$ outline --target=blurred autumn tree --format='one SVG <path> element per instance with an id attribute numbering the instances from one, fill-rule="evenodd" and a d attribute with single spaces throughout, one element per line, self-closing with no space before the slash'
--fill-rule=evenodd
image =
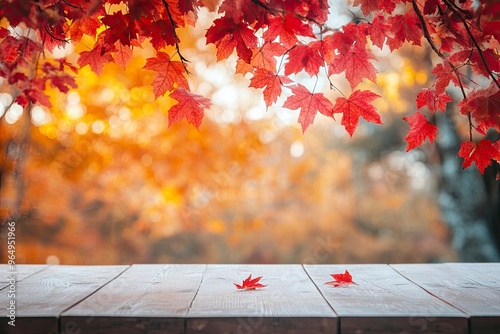
<path id="1" fill-rule="evenodd" d="M 43 86 L 51 100 L 45 101 L 38 91 L 23 89 L 26 100 L 14 100 L 7 81 L 0 99 L 5 110 L 0 122 L 2 146 L 1 168 L 2 216 L 17 220 L 19 233 L 17 250 L 19 262 L 80 263 L 189 262 L 417 262 L 451 260 L 457 257 L 448 244 L 449 235 L 434 197 L 436 176 L 419 150 L 404 156 L 400 117 L 412 107 L 406 103 L 415 97 L 422 85 L 427 84 L 429 68 L 409 61 L 413 55 L 393 55 L 399 65 L 381 61 L 378 89 L 348 76 L 351 88 L 378 90 L 385 98 L 374 103 L 387 125 L 378 142 L 371 139 L 377 128 L 361 122 L 353 141 L 344 144 L 345 128 L 351 133 L 359 124 L 345 124 L 331 125 L 320 114 L 306 136 L 289 122 L 298 118 L 303 130 L 310 126 L 311 117 L 270 106 L 271 97 L 264 95 L 265 105 L 257 94 L 248 90 L 249 82 L 246 65 L 240 60 L 248 58 L 238 42 L 228 50 L 221 49 L 224 39 L 207 46 L 204 31 L 214 22 L 215 14 L 201 10 L 196 27 L 176 26 L 174 40 L 163 48 L 167 53 L 156 53 L 162 36 L 155 36 L 130 54 L 120 48 L 121 36 L 109 51 L 101 40 L 82 35 L 79 43 L 54 49 L 54 56 L 68 74 L 73 63 L 81 64 L 74 86 L 66 76 L 48 79 L 55 87 Z M 214 104 L 198 131 L 176 116 L 181 101 L 176 93 L 183 94 L 186 86 L 201 96 L 188 95 L 195 105 L 207 106 L 201 95 L 211 97 Z M 162 72 L 153 66 L 168 53 L 177 55 L 179 68 L 191 60 L 189 84 L 179 77 L 172 92 L 163 96 L 165 88 L 157 83 Z M 323 87 L 309 78 L 298 75 L 296 80 L 322 91 Z M 128 58 L 123 61 L 102 65 L 108 53 Z M 47 30 L 44 38 L 60 45 L 56 31 Z M 44 9 L 49 21 L 59 19 L 49 6 Z M 235 47 L 239 60 L 233 56 L 226 62 L 215 62 L 230 54 Z M 49 75 L 56 69 L 44 64 L 43 73 Z M 186 116 L 188 122 L 198 125 L 199 117 Z M 33 106 L 33 98 L 51 107 Z M 168 1 L 162 15 L 171 14 Z M 213 2 L 203 1 L 206 6 L 215 6 Z M 99 62 L 90 60 L 99 53 Z M 319 18 L 306 18 L 315 24 Z M 118 11 L 105 17 L 120 16 Z M 59 95 L 55 88 L 68 92 Z M 26 103 L 27 115 L 20 104 Z M 388 53 L 382 49 L 379 59 Z M 396 84 L 409 80 L 413 84 Z M 90 52 L 86 45 L 95 45 Z M 70 34 L 78 34 L 76 27 Z M 345 89 L 338 83 L 337 90 Z"/>
<path id="2" fill-rule="evenodd" d="M 173 102 L 167 98 L 154 99 L 151 86 L 152 75 L 146 77 L 141 69 L 148 54 L 138 52 L 125 71 L 113 64 L 105 66 L 101 77 L 83 68 L 77 76 L 78 88 L 65 95 L 51 93 L 52 109 L 33 109 L 31 125 L 24 117 L 9 125 L 4 117 L 2 132 L 14 147 L 29 143 L 21 160 L 20 151 L 9 151 L 8 173 L 4 175 L 2 189 L 2 211 L 14 210 L 19 193 L 18 240 L 17 254 L 20 262 L 41 263 L 123 263 L 164 262 L 179 263 L 202 262 L 228 263 L 235 262 L 289 263 L 366 262 L 418 262 L 452 260 L 456 257 L 448 244 L 448 234 L 433 200 L 429 181 L 415 191 L 414 185 L 421 182 L 420 176 L 410 180 L 405 169 L 393 169 L 392 173 L 381 172 L 385 180 L 366 178 L 352 154 L 347 151 L 345 132 L 340 125 L 332 126 L 320 120 L 305 137 L 296 125 L 291 125 L 295 116 L 272 108 L 263 114 L 257 93 L 243 89 L 247 79 L 228 75 L 230 65 L 203 65 L 213 62 L 207 49 L 198 47 L 199 30 L 185 32 L 192 35 L 193 44 L 184 46 L 188 55 L 202 64 L 196 76 L 203 79 L 217 74 L 219 79 L 192 81 L 221 99 L 199 130 L 183 122 L 166 129 L 168 110 Z M 224 100 L 236 93 L 245 98 L 238 106 L 224 105 Z M 399 132 L 393 144 L 400 150 L 404 146 Z M 26 126 L 30 129 L 29 137 L 22 136 Z M 385 118 L 399 118 L 388 113 Z M 402 152 L 398 158 L 407 161 Z M 361 133 L 357 140 L 367 138 Z"/>

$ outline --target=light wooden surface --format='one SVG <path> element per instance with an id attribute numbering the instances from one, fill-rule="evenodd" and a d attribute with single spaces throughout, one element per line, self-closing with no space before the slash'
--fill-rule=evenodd
<path id="1" fill-rule="evenodd" d="M 500 334 L 500 266 L 488 264 L 456 264 L 442 264 L 392 265 L 396 270 L 404 276 L 433 295 L 451 304 L 468 315 L 472 334 Z"/>
<path id="2" fill-rule="evenodd" d="M 260 333 L 336 333 L 336 315 L 321 296 L 303 269 L 301 265 L 209 265 L 203 279 L 201 286 L 188 314 L 187 327 L 186 333 L 243 333 L 247 332 Z M 268 286 L 259 290 L 239 290 L 234 287 L 234 283 L 241 284 L 251 273 L 253 277 L 263 276 L 260 282 Z"/>
<path id="3" fill-rule="evenodd" d="M 42 333 L 59 333 L 59 317 L 62 312 L 71 307 L 90 295 L 113 279 L 126 269 L 126 266 L 51 266 L 18 282 L 15 289 L 16 315 L 16 327 L 9 326 L 7 322 L 7 307 L 1 307 L 0 318 L 4 319 L 0 324 L 0 333 L 17 333 L 21 334 Z M 0 305 L 6 306 L 11 300 L 6 293 L 1 293 L 0 298 Z M 18 272 L 23 271 L 23 267 L 17 264 Z"/>
<path id="4" fill-rule="evenodd" d="M 398 333 L 405 332 L 412 333 L 422 331 L 435 333 L 464 334 L 468 332 L 467 319 L 464 313 L 427 293 L 400 275 L 388 265 L 382 264 L 373 264 L 369 265 L 305 265 L 306 270 L 325 298 L 341 319 L 340 326 L 340 333 Z M 335 288 L 324 283 L 332 280 L 330 273 L 343 273 L 347 268 L 353 277 L 354 284 Z"/>
<path id="5" fill-rule="evenodd" d="M 32 275 L 49 267 L 48 265 L 24 265 L 17 267 L 16 265 L 12 271 L 9 265 L 5 264 L 0 264 L 0 290 L 6 288 L 9 284 L 10 280 L 10 276 L 14 274 L 16 277 L 16 281 L 20 281 Z"/>
<path id="6" fill-rule="evenodd" d="M 406 334 L 411 333 L 500 334 L 500 263 L 477 264 L 461 263 L 445 264 L 345 265 L 139 265 L 125 266 L 71 266 L 17 265 L 16 300 L 16 327 L 9 326 L 6 308 L 11 299 L 7 296 L 8 267 L 0 264 L 0 321 L 0 333 L 49 334 L 121 333 L 188 334 L 205 333 L 210 334 L 303 333 L 356 334 L 361 333 Z M 233 283 L 240 283 L 250 274 L 263 277 L 260 282 L 267 285 L 264 289 L 251 291 L 237 290 Z M 325 285 L 333 273 L 343 273 L 346 269 L 350 271 L 356 284 L 340 287 Z"/>
<path id="7" fill-rule="evenodd" d="M 136 333 L 140 330 L 148 333 L 153 330 L 174 333 L 184 333 L 184 322 L 183 317 L 185 317 L 199 287 L 206 265 L 133 265 L 117 278 L 94 294 L 62 314 L 61 328 L 72 328 L 80 333 L 109 333 L 113 331 L 121 333 Z"/>

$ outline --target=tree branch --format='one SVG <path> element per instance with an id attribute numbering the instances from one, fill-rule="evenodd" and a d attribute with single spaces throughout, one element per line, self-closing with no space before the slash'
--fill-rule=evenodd
<path id="1" fill-rule="evenodd" d="M 186 62 L 190 61 L 184 57 L 181 53 L 180 51 L 180 47 L 178 41 L 179 39 L 176 32 L 176 23 L 172 15 L 168 4 L 166 0 L 162 0 L 163 3 L 166 9 L 170 22 L 172 26 L 172 31 L 174 38 L 176 51 L 180 58 L 182 64 L 187 74 L 191 74 L 187 68 Z"/>
<path id="2" fill-rule="evenodd" d="M 439 57 L 448 62 L 458 80 L 461 91 L 465 101 L 467 98 L 460 75 L 455 65 L 448 61 L 446 56 L 439 50 L 432 40 L 429 32 L 424 18 L 416 2 L 416 0 L 412 0 L 412 5 L 415 12 L 422 26 L 423 34 L 427 41 L 430 45 L 432 49 Z"/>
<path id="3" fill-rule="evenodd" d="M 274 14 L 279 13 L 283 14 L 287 14 L 290 13 L 283 10 L 279 10 L 274 8 L 272 8 L 258 0 L 251 0 L 252 2 L 253 3 L 262 8 Z M 305 17 L 296 13 L 293 13 L 294 15 L 303 20 L 305 20 L 313 23 L 321 27 L 324 24 L 321 24 L 315 20 L 310 18 Z"/>
<path id="4" fill-rule="evenodd" d="M 459 8 L 460 12 L 457 9 L 456 5 L 449 2 L 449 0 L 443 0 L 447 6 L 462 22 L 470 38 L 480 57 L 482 63 L 486 70 L 489 74 L 491 78 L 500 89 L 500 84 L 496 78 L 495 78 L 494 74 L 490 69 L 484 57 L 483 51 L 477 41 L 474 37 L 470 29 L 466 19 L 459 13 L 464 11 Z"/>

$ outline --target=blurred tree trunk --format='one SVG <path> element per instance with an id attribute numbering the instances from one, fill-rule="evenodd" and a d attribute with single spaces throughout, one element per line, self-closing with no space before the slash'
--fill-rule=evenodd
<path id="1" fill-rule="evenodd" d="M 0 147 L 0 196 L 2 213 L 1 222 L 14 221 L 18 222 L 22 219 L 23 213 L 23 203 L 25 188 L 25 165 L 31 139 L 31 103 L 25 110 L 20 120 L 17 125 L 17 130 L 12 131 L 12 137 L 5 136 L 1 136 Z M 7 197 L 4 193 L 11 183 L 14 188 L 14 196 Z M 0 119 L 0 131 L 5 131 L 1 127 L 5 127 L 5 119 Z"/>
<path id="2" fill-rule="evenodd" d="M 441 170 L 438 199 L 443 218 L 451 230 L 452 238 L 452 245 L 457 252 L 461 261 L 472 262 L 500 261 L 500 181 L 496 181 L 496 173 L 499 169 L 497 164 L 490 166 L 482 176 L 474 165 L 462 171 L 462 160 L 456 156 L 460 147 L 460 139 L 449 111 L 436 116 L 441 135 L 436 142 L 441 161 Z M 450 109 L 454 106 L 450 104 Z"/>

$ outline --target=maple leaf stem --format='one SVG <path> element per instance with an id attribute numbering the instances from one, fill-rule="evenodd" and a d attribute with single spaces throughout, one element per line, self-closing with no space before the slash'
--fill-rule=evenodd
<path id="1" fill-rule="evenodd" d="M 297 45 L 295 45 L 293 46 L 285 52 L 283 54 L 281 57 L 279 66 L 278 67 L 277 73 L 279 73 L 281 70 L 284 63 L 283 63 L 285 58 L 285 54 L 286 55 L 292 50 L 295 48 L 296 48 Z"/>
<path id="2" fill-rule="evenodd" d="M 316 75 L 316 80 L 315 82 L 312 90 L 311 93 L 314 93 L 318 82 L 319 81 L 319 77 L 317 76 Z"/>
<path id="3" fill-rule="evenodd" d="M 473 142 L 473 131 L 472 114 L 470 113 L 468 113 L 468 117 L 469 127 L 469 141 Z"/>
<path id="4" fill-rule="evenodd" d="M 328 67 L 322 50 L 321 53 L 322 58 L 323 56 L 324 64 L 323 68 L 324 70 L 326 75 L 327 81 L 328 79 L 330 89 L 338 91 L 343 97 L 347 97 L 346 96 L 339 88 L 334 85 L 330 78 L 328 74 Z M 322 35 L 321 36 L 322 38 Z"/>
<path id="5" fill-rule="evenodd" d="M 466 19 L 461 15 L 457 8 L 463 13 L 463 11 L 454 4 L 450 3 L 449 0 L 444 0 L 444 1 L 448 8 L 454 12 L 457 17 L 461 20 L 463 25 L 466 30 L 480 57 L 482 63 L 488 73 L 497 86 L 498 87 L 500 88 L 500 84 L 496 78 L 495 79 L 494 74 L 489 67 L 485 58 L 482 50 L 476 39 L 474 37 L 470 29 Z"/>
<path id="6" fill-rule="evenodd" d="M 174 37 L 175 43 L 176 53 L 178 54 L 182 64 L 187 74 L 191 74 L 187 68 L 186 62 L 189 62 L 182 54 L 180 51 L 180 47 L 178 41 L 179 39 L 175 29 L 176 25 L 176 24 L 175 20 L 174 20 L 168 4 L 165 0 L 161 0 L 164 5 L 168 15 L 170 22 L 172 26 L 172 32 Z"/>

